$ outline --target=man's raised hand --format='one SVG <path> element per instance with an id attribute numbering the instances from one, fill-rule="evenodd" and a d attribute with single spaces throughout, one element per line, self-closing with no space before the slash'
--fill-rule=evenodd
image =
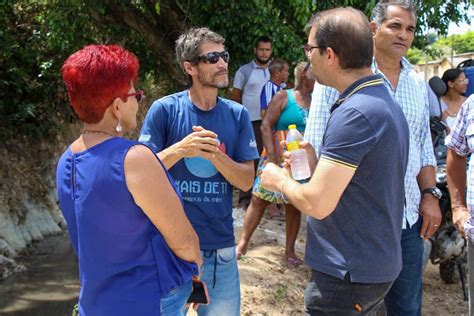
<path id="1" fill-rule="evenodd" d="M 200 126 L 193 126 L 193 132 L 188 135 L 180 141 L 179 151 L 181 149 L 183 157 L 201 157 L 209 160 L 215 157 L 215 153 L 217 152 L 219 143 L 217 139 L 217 134 L 211 131 L 207 130 Z"/>

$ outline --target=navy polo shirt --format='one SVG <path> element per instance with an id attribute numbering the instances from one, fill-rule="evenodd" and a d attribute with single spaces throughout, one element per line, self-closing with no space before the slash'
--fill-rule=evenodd
<path id="1" fill-rule="evenodd" d="M 321 159 L 355 170 L 355 174 L 344 192 L 333 213 L 322 220 L 308 217 L 307 239 L 305 260 L 312 269 L 343 279 L 348 272 L 352 282 L 369 283 L 381 283 L 393 281 L 398 275 L 402 267 L 401 252 L 401 238 L 404 201 L 404 179 L 408 158 L 409 132 L 407 122 L 400 106 L 391 96 L 378 75 L 371 75 L 355 82 L 341 94 L 340 98 L 332 108 L 321 147 Z"/>

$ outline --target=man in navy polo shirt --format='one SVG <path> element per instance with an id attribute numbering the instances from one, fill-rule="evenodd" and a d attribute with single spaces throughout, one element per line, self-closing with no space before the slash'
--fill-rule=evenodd
<path id="1" fill-rule="evenodd" d="M 312 269 L 312 275 L 305 293 L 306 314 L 311 315 L 354 315 L 374 313 L 382 303 L 384 297 L 399 274 L 402 265 L 400 244 L 404 199 L 404 179 L 408 158 L 408 126 L 402 110 L 384 86 L 382 78 L 371 70 L 373 51 L 373 41 L 368 20 L 361 11 L 350 8 L 339 8 L 319 13 L 310 20 L 311 29 L 305 51 L 312 64 L 313 73 L 319 83 L 333 87 L 339 91 L 340 97 L 333 106 L 323 140 L 319 162 L 311 145 L 302 143 L 306 148 L 314 174 L 308 183 L 300 184 L 289 177 L 288 169 L 283 169 L 273 164 L 268 164 L 262 175 L 262 184 L 265 188 L 284 193 L 292 204 L 309 216 L 305 261 Z"/>
<path id="2" fill-rule="evenodd" d="M 147 113 L 141 132 L 140 141 L 151 147 L 171 174 L 182 196 L 185 212 L 199 237 L 202 258 L 201 277 L 208 287 L 211 304 L 199 307 L 198 312 L 200 316 L 240 315 L 240 286 L 235 247 L 232 212 L 232 188 L 236 187 L 245 191 L 249 190 L 253 184 L 254 174 L 253 160 L 259 158 L 248 112 L 242 105 L 218 96 L 218 88 L 225 88 L 228 84 L 228 67 L 229 55 L 224 46 L 224 37 L 206 28 L 193 28 L 181 35 L 176 42 L 176 53 L 178 62 L 183 70 L 192 80 L 190 89 L 167 96 L 154 102 Z M 177 289 L 175 293 L 179 294 L 184 289 Z"/>

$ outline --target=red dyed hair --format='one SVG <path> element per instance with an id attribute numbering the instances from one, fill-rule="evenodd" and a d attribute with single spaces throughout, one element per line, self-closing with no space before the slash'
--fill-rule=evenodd
<path id="1" fill-rule="evenodd" d="M 116 97 L 122 97 L 127 94 L 131 87 L 131 82 L 137 81 L 139 62 L 137 57 L 132 53 L 117 45 L 88 45 L 68 57 L 61 69 L 62 76 L 66 86 L 70 102 L 75 112 L 81 121 L 88 123 L 97 123 L 101 121 L 106 110 Z"/>

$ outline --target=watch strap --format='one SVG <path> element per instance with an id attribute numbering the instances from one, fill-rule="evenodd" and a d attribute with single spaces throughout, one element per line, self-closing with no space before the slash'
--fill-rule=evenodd
<path id="1" fill-rule="evenodd" d="M 434 187 L 430 187 L 430 188 L 423 189 L 421 192 L 422 194 L 431 193 L 435 192 L 435 188 Z"/>

